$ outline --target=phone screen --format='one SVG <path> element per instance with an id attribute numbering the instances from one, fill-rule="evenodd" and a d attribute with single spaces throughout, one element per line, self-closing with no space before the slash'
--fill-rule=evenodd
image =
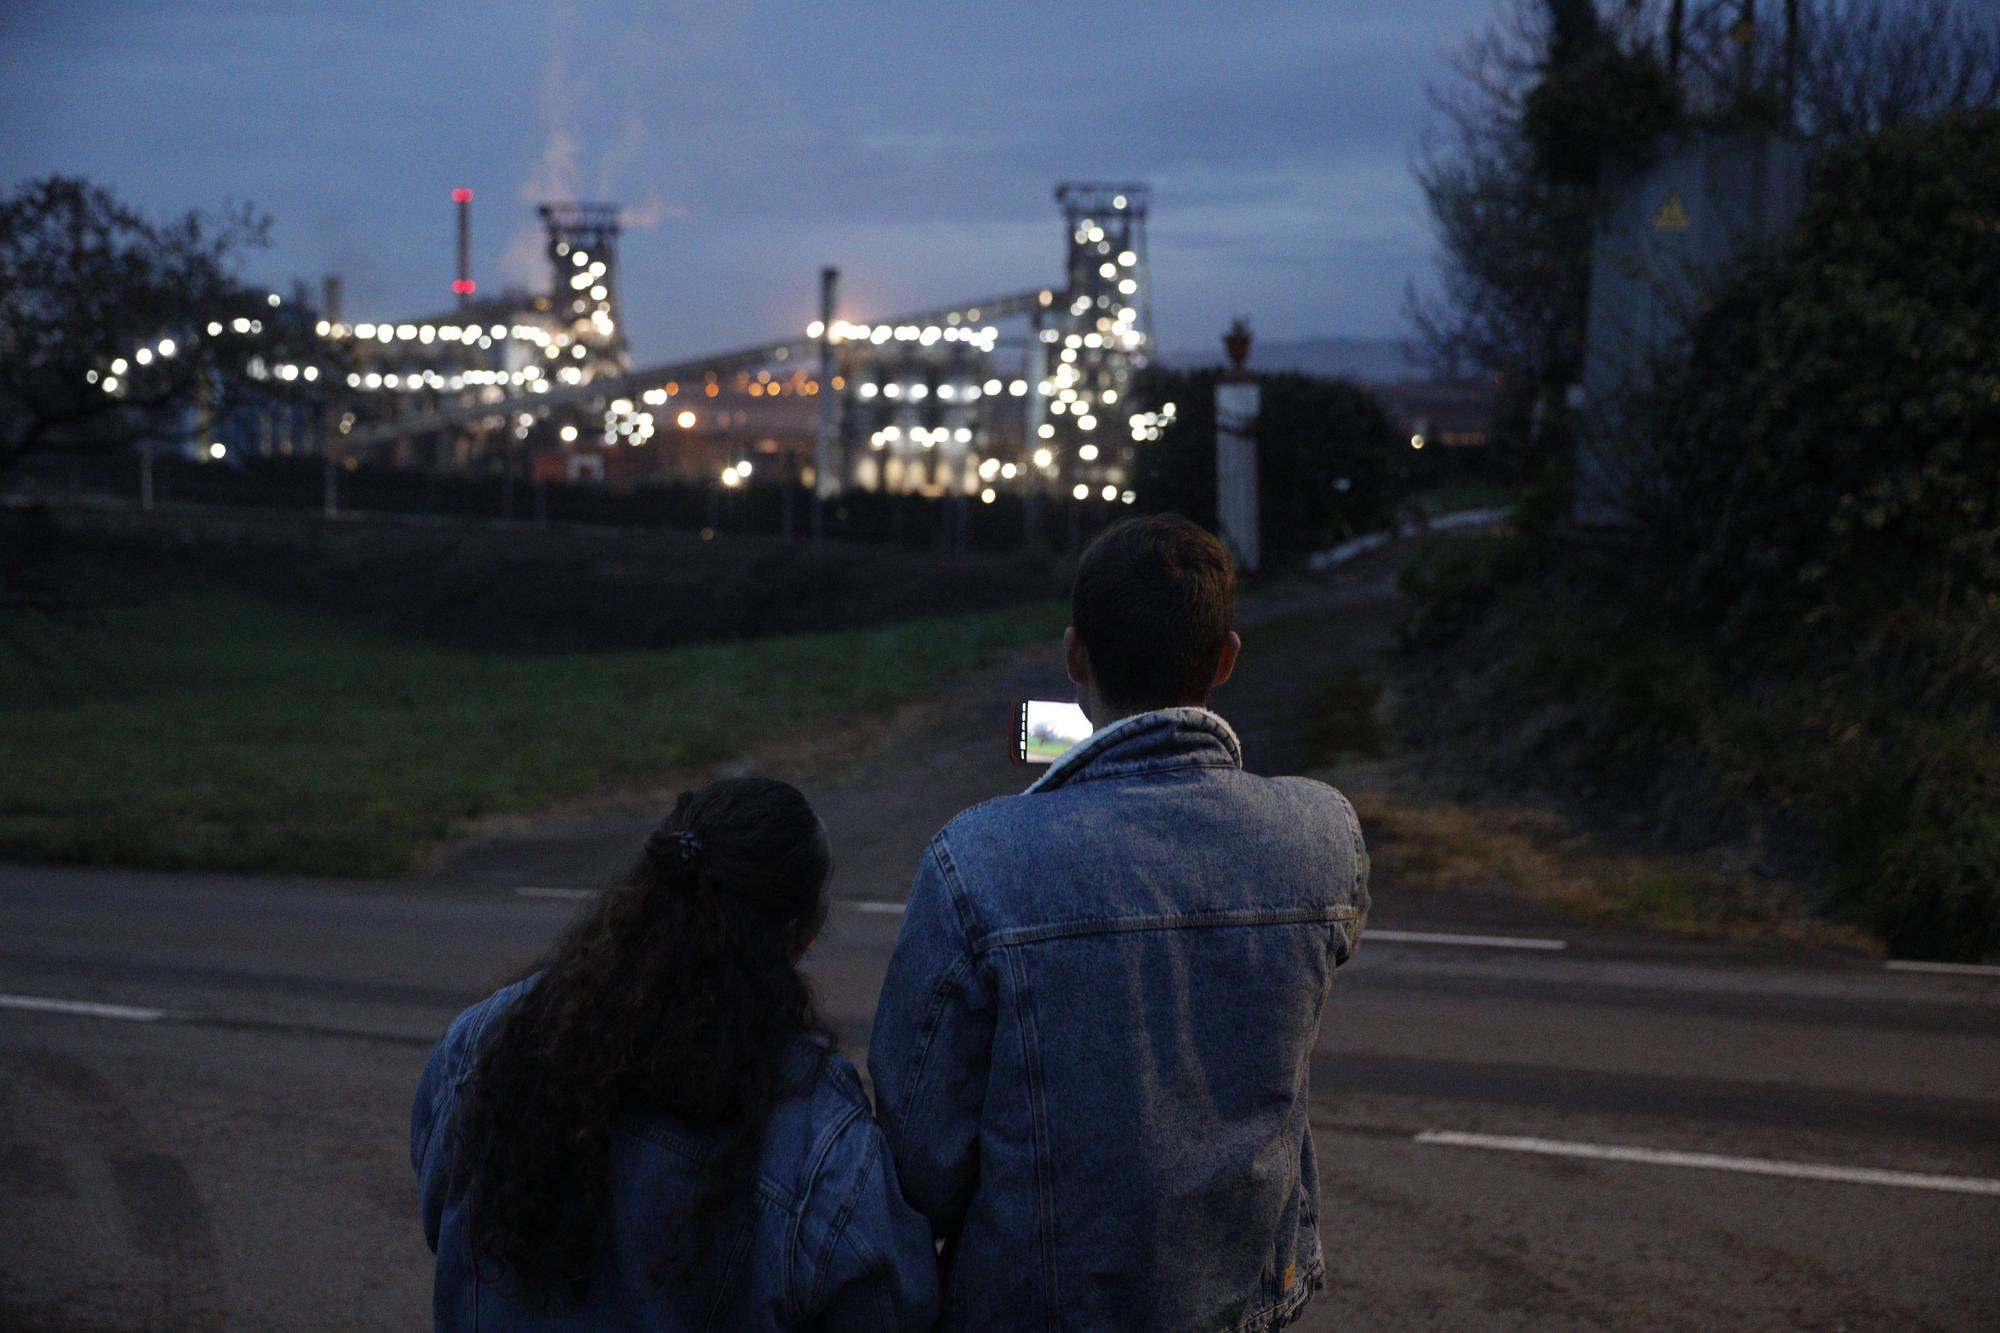
<path id="1" fill-rule="evenodd" d="M 1017 707 L 1015 757 L 1021 762 L 1036 764 L 1051 763 L 1091 734 L 1094 729 L 1083 709 L 1073 702 L 1045 700 L 1026 700 Z"/>

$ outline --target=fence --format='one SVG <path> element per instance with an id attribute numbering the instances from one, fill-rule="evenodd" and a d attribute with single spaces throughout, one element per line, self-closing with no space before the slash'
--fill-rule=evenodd
<path id="1" fill-rule="evenodd" d="M 814 498 L 807 487 L 765 481 L 724 488 L 719 482 L 666 482 L 624 487 L 604 484 L 537 482 L 514 476 L 456 474 L 369 466 L 328 470 L 318 458 L 268 458 L 207 462 L 162 455 L 152 462 L 153 502 L 471 518 L 563 525 L 594 525 L 804 539 L 814 534 Z M 823 503 L 818 530 L 826 538 L 860 543 L 946 550 L 1074 550 L 1131 509 L 1117 502 L 1000 493 L 990 505 L 970 496 L 935 497 L 854 491 Z M 133 454 L 103 454 L 39 460 L 30 477 L 40 487 L 119 497 L 141 502 L 143 461 Z"/>

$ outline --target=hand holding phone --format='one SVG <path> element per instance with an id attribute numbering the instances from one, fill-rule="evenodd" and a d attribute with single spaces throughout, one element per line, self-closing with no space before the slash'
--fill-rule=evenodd
<path id="1" fill-rule="evenodd" d="M 1018 702 L 1015 712 L 1013 756 L 1016 762 L 1032 764 L 1050 764 L 1093 733 L 1094 728 L 1082 708 L 1072 701 L 1026 700 Z"/>

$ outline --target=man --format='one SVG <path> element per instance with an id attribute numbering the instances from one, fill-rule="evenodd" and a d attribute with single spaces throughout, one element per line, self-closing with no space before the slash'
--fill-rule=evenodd
<path id="1" fill-rule="evenodd" d="M 868 1059 L 881 1119 L 905 1194 L 942 1240 L 948 1324 L 971 1329 L 1272 1329 L 1292 1320 L 1323 1282 L 1314 1151 L 1308 1124 L 1308 1067 L 1332 973 L 1352 955 L 1368 907 L 1366 854 L 1352 806 L 1319 782 L 1245 774 L 1235 734 L 1205 704 L 1237 662 L 1233 569 L 1216 538 L 1178 516 L 1125 521 L 1095 540 L 1079 563 L 1064 651 L 1081 703 L 1097 730 L 1022 794 L 980 804 L 947 824 L 922 856 L 877 1013 Z"/>

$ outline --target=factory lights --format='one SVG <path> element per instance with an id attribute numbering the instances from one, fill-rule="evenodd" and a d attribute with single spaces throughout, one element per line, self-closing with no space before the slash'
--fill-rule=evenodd
<path id="1" fill-rule="evenodd" d="M 711 398 L 735 393 L 760 400 L 842 393 L 858 456 L 848 483 L 994 502 L 1007 483 L 1030 486 L 1039 493 L 1134 503 L 1126 484 L 1138 444 L 1160 440 L 1171 411 L 1132 412 L 1133 382 L 1146 363 L 1144 192 L 1136 187 L 1087 185 L 1075 201 L 1058 196 L 1068 216 L 1069 260 L 1063 281 L 989 304 L 953 306 L 882 323 L 823 318 L 801 323 L 804 334 L 725 361 L 689 383 Z M 617 228 L 563 206 L 545 212 L 553 288 L 531 298 L 465 302 L 431 321 L 345 323 L 334 310 L 265 315 L 285 302 L 261 290 L 205 324 L 212 347 L 200 343 L 202 324 L 98 360 L 88 379 L 107 393 L 137 396 L 165 360 L 198 352 L 205 368 L 228 356 L 273 389 L 324 384 L 340 390 L 331 415 L 364 451 L 404 429 L 462 423 L 474 443 L 506 448 L 641 446 L 665 429 L 696 430 L 697 414 L 672 407 L 679 385 L 629 374 L 613 304 Z M 716 420 L 753 434 L 810 435 L 814 405 L 773 403 Z M 813 376 L 810 363 L 840 345 L 843 375 Z M 723 470 L 722 486 L 745 486 L 752 469 L 746 461 Z M 669 470 L 698 464 L 663 450 L 658 464 Z M 1010 348 L 999 349 L 1000 330 L 983 318 L 1010 323 Z M 563 409 L 553 417 L 534 395 L 552 393 Z M 626 466 L 625 476 L 644 476 L 651 462 Z M 1038 336 L 1022 355 L 1012 340 Z"/>

